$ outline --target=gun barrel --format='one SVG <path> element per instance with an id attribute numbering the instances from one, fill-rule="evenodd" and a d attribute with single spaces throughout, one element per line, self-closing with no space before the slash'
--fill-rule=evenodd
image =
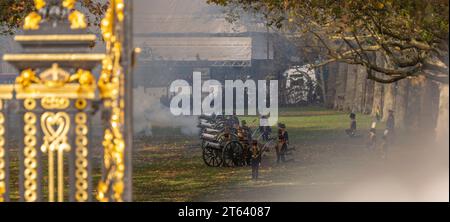
<path id="1" fill-rule="evenodd" d="M 216 149 L 221 149 L 221 145 L 219 143 L 211 142 L 207 142 L 206 141 L 205 146 L 208 147 Z"/>
<path id="2" fill-rule="evenodd" d="M 215 125 L 211 123 L 203 122 L 199 124 L 199 127 L 202 128 L 215 128 Z"/>
<path id="3" fill-rule="evenodd" d="M 204 132 L 210 134 L 217 134 L 221 132 L 221 130 L 208 128 L 205 128 Z"/>
<path id="4" fill-rule="evenodd" d="M 217 141 L 216 136 L 216 135 L 206 133 L 202 133 L 201 138 L 202 139 L 208 141 Z"/>

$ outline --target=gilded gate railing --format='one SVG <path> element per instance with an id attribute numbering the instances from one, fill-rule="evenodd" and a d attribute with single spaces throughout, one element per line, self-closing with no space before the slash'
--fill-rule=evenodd
<path id="1" fill-rule="evenodd" d="M 93 201 L 94 197 L 99 201 L 130 201 L 131 185 L 129 175 L 131 164 L 127 159 L 130 139 L 125 132 L 127 109 L 126 93 L 130 90 L 126 87 L 127 74 L 131 71 L 123 65 L 129 55 L 126 51 L 126 29 L 125 24 L 126 6 L 124 0 L 109 0 L 109 7 L 101 24 L 102 37 L 106 47 L 105 53 L 92 53 L 91 48 L 97 39 L 96 35 L 90 34 L 87 30 L 86 18 L 80 11 L 75 10 L 76 0 L 34 0 L 36 11 L 32 12 L 25 18 L 23 34 L 15 35 L 15 41 L 21 45 L 23 50 L 18 53 L 4 55 L 3 59 L 14 66 L 20 72 L 13 85 L 0 85 L 0 202 L 11 200 L 11 188 L 18 185 L 11 182 L 11 178 L 17 176 L 20 201 L 33 202 L 47 200 L 51 202 L 74 201 L 78 202 Z M 104 122 L 101 175 L 97 187 L 93 186 L 94 165 L 91 129 L 93 115 L 97 102 L 101 102 Z M 10 123 L 22 129 L 21 143 L 18 148 L 19 175 L 10 174 L 10 155 L 13 151 L 8 148 L 8 137 L 6 127 Z M 4 104 L 16 99 L 21 105 L 20 111 L 12 115 L 20 115 L 21 122 L 9 122 L 4 108 Z M 97 80 L 92 70 L 101 63 L 101 71 Z"/>

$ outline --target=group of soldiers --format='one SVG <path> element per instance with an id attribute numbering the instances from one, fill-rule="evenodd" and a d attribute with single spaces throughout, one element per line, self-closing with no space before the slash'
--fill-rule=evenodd
<path id="1" fill-rule="evenodd" d="M 367 143 L 367 147 L 369 151 L 374 153 L 378 151 L 382 159 L 386 159 L 388 154 L 388 149 L 394 137 L 395 121 L 394 111 L 389 109 L 388 113 L 388 117 L 386 123 L 386 127 L 381 138 L 382 140 L 381 144 L 378 148 L 377 139 L 377 126 L 380 121 L 381 123 L 381 114 L 378 108 L 376 113 L 375 118 L 373 122 L 369 131 Z M 356 114 L 351 112 L 350 116 L 350 128 L 346 130 L 347 135 L 352 138 L 357 136 L 357 127 Z"/>
<path id="2" fill-rule="evenodd" d="M 279 122 L 278 127 L 278 131 L 277 144 L 275 148 L 277 160 L 277 164 L 286 162 L 286 155 L 288 151 L 289 141 L 289 135 L 285 124 Z M 252 147 L 252 179 L 257 181 L 259 168 L 261 162 L 262 149 L 258 148 L 258 140 L 253 140 Z M 261 136 L 263 141 L 270 141 L 271 137 L 271 127 L 264 125 L 260 123 L 260 130 Z M 266 117 L 261 117 L 264 118 Z"/>
<path id="3" fill-rule="evenodd" d="M 252 179 L 257 181 L 259 174 L 259 168 L 261 164 L 262 158 L 263 153 L 267 151 L 268 146 L 262 146 L 258 141 L 258 139 L 262 139 L 263 142 L 268 142 L 274 139 L 278 140 L 275 148 L 277 160 L 277 164 L 286 162 L 286 154 L 288 153 L 289 139 L 289 135 L 286 128 L 286 125 L 282 123 L 278 123 L 278 138 L 271 138 L 272 129 L 266 122 L 268 117 L 264 116 L 260 116 L 260 124 L 259 128 L 260 138 L 254 139 L 253 136 L 254 136 L 252 131 L 245 120 L 240 121 L 236 115 L 232 115 L 228 120 L 226 128 L 231 131 L 235 132 L 240 143 L 244 145 L 244 150 L 245 164 L 246 164 L 252 167 Z"/>
<path id="4" fill-rule="evenodd" d="M 380 148 L 381 149 L 377 149 L 377 133 L 376 126 L 377 128 L 377 123 L 381 121 L 381 115 L 377 114 L 375 120 L 372 124 L 371 128 L 369 132 L 367 147 L 369 151 L 374 152 L 378 150 L 380 151 L 380 155 L 382 159 L 386 159 L 388 155 L 388 149 L 394 138 L 395 131 L 395 121 L 394 112 L 393 110 L 389 110 L 389 112 L 388 117 L 386 123 L 386 127 L 383 133 L 382 138 L 382 142 Z"/>

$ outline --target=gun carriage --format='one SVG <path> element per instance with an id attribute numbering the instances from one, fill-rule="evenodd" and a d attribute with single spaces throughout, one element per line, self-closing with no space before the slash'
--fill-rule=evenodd
<path id="1" fill-rule="evenodd" d="M 218 167 L 222 166 L 227 167 L 238 167 L 248 165 L 250 164 L 251 160 L 250 144 L 256 134 L 248 127 L 240 126 L 237 118 L 233 116 L 225 116 L 203 115 L 199 117 L 200 138 L 203 152 L 203 159 L 206 165 L 213 167 Z"/>

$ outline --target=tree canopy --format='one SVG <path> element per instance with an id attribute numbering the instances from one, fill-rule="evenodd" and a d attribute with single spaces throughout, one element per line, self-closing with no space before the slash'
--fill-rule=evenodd
<path id="1" fill-rule="evenodd" d="M 0 0 L 0 35 L 10 35 L 14 34 L 18 27 L 22 24 L 24 19 L 28 13 L 35 9 L 34 5 L 34 1 L 30 0 Z M 98 25 L 100 21 L 102 16 L 107 8 L 107 3 L 103 3 L 98 1 L 92 0 L 79 0 L 79 6 L 88 12 L 89 12 L 87 16 L 89 21 L 88 21 L 90 25 Z"/>
<path id="2" fill-rule="evenodd" d="M 317 43 L 327 53 L 319 59 L 318 66 L 327 64 L 331 62 L 341 62 L 366 66 L 370 79 L 383 83 L 391 83 L 412 76 L 422 75 L 439 82 L 448 84 L 448 48 L 449 24 L 448 20 L 449 4 L 448 0 L 307 0 L 207 0 L 210 3 L 228 7 L 230 15 L 237 16 L 240 10 L 262 15 L 267 19 L 268 25 L 275 27 L 293 36 L 313 36 Z M 377 64 L 375 55 L 382 56 L 387 59 L 387 64 Z"/>

